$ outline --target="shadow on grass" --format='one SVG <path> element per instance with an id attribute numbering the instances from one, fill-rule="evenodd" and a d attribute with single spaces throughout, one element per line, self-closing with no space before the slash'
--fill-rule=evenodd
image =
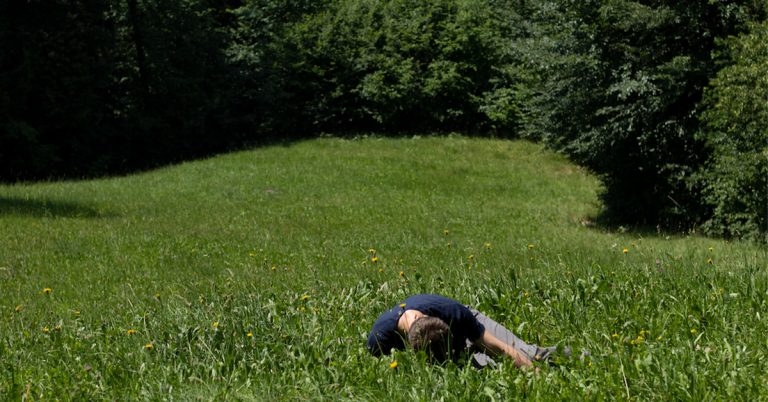
<path id="1" fill-rule="evenodd" d="M 679 225 L 675 227 L 637 223 L 625 222 L 600 214 L 581 218 L 580 225 L 602 233 L 609 234 L 625 234 L 629 236 L 645 238 L 649 237 L 666 238 L 676 238 L 699 234 L 703 235 L 702 233 L 698 233 L 695 226 L 685 227 Z"/>
<path id="2" fill-rule="evenodd" d="M 0 216 L 10 216 L 14 215 L 21 216 L 44 217 L 96 218 L 107 218 L 113 215 L 98 210 L 89 206 L 72 202 L 47 199 L 28 199 L 16 197 L 10 197 L 0 196 Z"/>

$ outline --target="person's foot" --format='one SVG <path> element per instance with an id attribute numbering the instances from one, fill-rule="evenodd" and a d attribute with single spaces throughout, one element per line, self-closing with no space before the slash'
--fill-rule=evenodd
<path id="1" fill-rule="evenodd" d="M 557 360 L 562 360 L 569 359 L 573 356 L 573 352 L 572 348 L 568 346 L 564 347 L 552 346 L 553 347 L 537 348 L 537 352 L 533 359 L 535 361 L 546 361 L 551 364 L 555 364 Z M 585 350 L 580 353 L 579 358 L 581 361 L 591 354 Z"/>

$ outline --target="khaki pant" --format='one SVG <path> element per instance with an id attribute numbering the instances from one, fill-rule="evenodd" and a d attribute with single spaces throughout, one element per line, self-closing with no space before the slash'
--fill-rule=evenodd
<path id="1" fill-rule="evenodd" d="M 494 336 L 503 342 L 512 347 L 533 361 L 545 359 L 556 349 L 555 347 L 543 348 L 533 344 L 527 344 L 506 328 L 475 309 L 467 306 L 479 322 Z M 473 366 L 480 369 L 490 365 L 492 368 L 496 364 L 491 357 L 480 351 L 476 351 L 473 355 L 472 362 Z"/>

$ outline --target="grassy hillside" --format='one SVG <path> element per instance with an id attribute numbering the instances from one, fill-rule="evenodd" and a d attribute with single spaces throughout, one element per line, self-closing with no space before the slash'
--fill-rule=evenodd
<path id="1" fill-rule="evenodd" d="M 246 399 L 466 399 L 630 397 L 684 399 L 751 399 L 768 396 L 766 303 L 768 296 L 765 247 L 696 237 L 614 233 L 585 225 L 598 211 L 596 179 L 566 161 L 530 143 L 448 137 L 403 139 L 317 140 L 226 155 L 122 178 L 0 187 L 0 396 L 75 399 L 241 398 Z M 378 314 L 414 292 L 438 292 L 472 304 L 534 343 L 567 344 L 592 351 L 592 358 L 543 369 L 539 376 L 515 370 L 511 364 L 480 372 L 464 365 L 433 366 L 408 352 L 376 360 L 364 350 L 365 335 Z"/>

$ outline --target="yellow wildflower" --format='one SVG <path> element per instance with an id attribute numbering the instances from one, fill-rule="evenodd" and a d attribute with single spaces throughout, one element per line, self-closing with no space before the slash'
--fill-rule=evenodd
<path id="1" fill-rule="evenodd" d="M 449 234 L 449 230 L 448 229 L 444 229 L 443 232 L 443 234 L 447 236 Z"/>
<path id="2" fill-rule="evenodd" d="M 696 328 L 692 328 L 691 330 L 690 328 L 690 333 L 695 335 L 698 332 Z"/>
<path id="3" fill-rule="evenodd" d="M 60 332 L 62 328 L 61 325 L 57 325 L 55 326 L 54 327 L 54 331 L 59 332 Z"/>
<path id="4" fill-rule="evenodd" d="M 395 359 L 395 361 L 391 362 L 389 366 L 392 369 L 396 369 L 398 365 L 398 363 Z"/>
<path id="5" fill-rule="evenodd" d="M 400 277 L 405 277 L 405 275 L 404 271 L 400 271 L 399 274 Z"/>
<path id="6" fill-rule="evenodd" d="M 47 287 L 42 289 L 42 293 L 46 294 L 50 294 L 52 293 L 52 289 Z"/>
<path id="7" fill-rule="evenodd" d="M 276 269 L 276 266 L 272 266 L 271 269 L 271 271 L 276 271 L 277 267 Z"/>
<path id="8" fill-rule="evenodd" d="M 383 271 L 382 267 L 381 269 L 380 267 L 378 270 L 379 273 L 382 273 Z"/>
<path id="9" fill-rule="evenodd" d="M 468 260 L 473 260 L 474 258 L 474 254 L 473 256 L 472 254 L 468 256 Z"/>
<path id="10" fill-rule="evenodd" d="M 144 345 L 144 349 L 150 351 L 154 349 L 154 347 L 153 343 L 148 343 Z"/>
<path id="11" fill-rule="evenodd" d="M 534 249 L 535 247 L 535 245 L 533 244 L 528 244 L 527 248 L 530 250 Z"/>
<path id="12" fill-rule="evenodd" d="M 620 335 L 618 333 L 614 332 L 611 336 L 612 339 L 618 339 Z"/>
<path id="13" fill-rule="evenodd" d="M 711 265 L 713 264 L 713 260 L 712 258 L 708 258 L 707 260 L 707 264 Z"/>
<path id="14" fill-rule="evenodd" d="M 376 254 L 376 250 L 372 248 L 371 248 L 367 251 L 371 254 Z"/>
<path id="15" fill-rule="evenodd" d="M 714 250 L 714 248 L 713 247 L 709 247 L 708 250 L 709 252 L 713 252 Z"/>
<path id="16" fill-rule="evenodd" d="M 16 313 L 18 313 L 22 311 L 23 309 L 24 308 L 20 305 L 17 305 L 14 310 L 15 310 Z"/>
<path id="17" fill-rule="evenodd" d="M 371 258 L 371 262 L 373 263 L 377 263 L 379 260 L 380 259 L 376 256 L 374 256 Z"/>
<path id="18" fill-rule="evenodd" d="M 629 250 L 628 248 L 623 248 L 622 252 L 625 254 L 628 254 Z"/>
<path id="19" fill-rule="evenodd" d="M 128 329 L 127 332 L 128 335 L 132 335 L 136 334 L 137 331 L 133 329 Z"/>
<path id="20" fill-rule="evenodd" d="M 42 332 L 47 334 L 47 333 L 51 332 L 50 331 L 49 327 L 46 326 L 42 328 Z"/>
<path id="21" fill-rule="evenodd" d="M 311 297 L 306 293 L 302 295 L 301 298 L 302 301 L 306 301 Z"/>
<path id="22" fill-rule="evenodd" d="M 246 335 L 248 337 L 253 337 L 253 333 L 249 331 Z"/>
<path id="23" fill-rule="evenodd" d="M 219 323 L 218 321 L 214 321 L 212 324 L 213 329 L 214 328 L 218 328 L 219 327 Z"/>

